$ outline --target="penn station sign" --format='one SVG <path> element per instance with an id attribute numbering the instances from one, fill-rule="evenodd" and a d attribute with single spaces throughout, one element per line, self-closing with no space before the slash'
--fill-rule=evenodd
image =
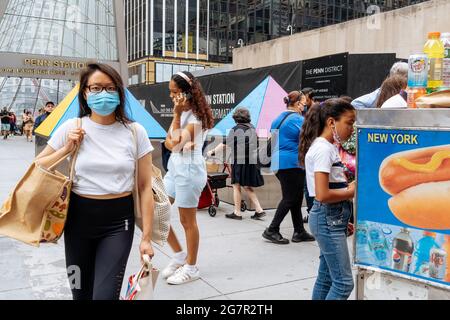
<path id="1" fill-rule="evenodd" d="M 2 53 L 0 56 L 0 76 L 5 77 L 45 78 L 47 79 L 64 80 L 72 80 L 76 81 L 79 79 L 81 70 L 85 68 L 89 63 L 100 62 L 90 59 L 77 59 L 57 57 L 51 57 L 28 55 L 22 54 Z M 104 62 L 119 70 L 120 70 L 119 63 L 117 62 Z"/>

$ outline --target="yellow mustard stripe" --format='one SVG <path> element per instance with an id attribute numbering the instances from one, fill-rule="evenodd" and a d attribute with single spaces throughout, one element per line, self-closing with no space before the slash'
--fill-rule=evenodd
<path id="1" fill-rule="evenodd" d="M 60 103 L 48 117 L 42 123 L 35 131 L 38 134 L 42 136 L 49 137 L 53 130 L 65 113 L 67 109 L 72 102 L 76 97 L 78 93 L 79 89 L 78 83 Z"/>
<path id="2" fill-rule="evenodd" d="M 428 173 L 434 173 L 442 164 L 445 159 L 450 158 L 450 150 L 446 150 L 442 151 L 438 151 L 431 157 L 430 161 L 424 164 L 420 164 L 414 163 L 404 158 L 400 158 L 395 160 L 397 164 L 403 167 L 408 170 L 417 172 Z"/>

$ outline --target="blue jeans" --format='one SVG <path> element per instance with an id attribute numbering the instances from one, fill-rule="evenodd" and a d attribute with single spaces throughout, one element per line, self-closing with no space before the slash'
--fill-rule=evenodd
<path id="1" fill-rule="evenodd" d="M 312 300 L 343 300 L 348 299 L 354 287 L 350 258 L 347 242 L 347 227 L 351 214 L 351 202 L 347 201 L 331 204 L 325 204 L 314 200 L 314 205 L 310 212 L 309 221 L 310 229 L 320 247 L 320 263 L 318 275 L 313 291 Z"/>

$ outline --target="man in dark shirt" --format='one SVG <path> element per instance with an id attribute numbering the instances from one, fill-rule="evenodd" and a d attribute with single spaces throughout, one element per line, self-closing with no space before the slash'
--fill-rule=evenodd
<path id="1" fill-rule="evenodd" d="M 4 107 L 0 114 L 1 122 L 1 132 L 3 136 L 3 139 L 7 139 L 10 129 L 10 116 L 8 111 L 6 107 Z"/>
<path id="2" fill-rule="evenodd" d="M 47 102 L 44 108 L 44 113 L 38 117 L 36 118 L 33 131 L 34 134 L 35 129 L 50 115 L 53 110 L 55 106 L 53 102 L 49 101 L 50 102 Z"/>

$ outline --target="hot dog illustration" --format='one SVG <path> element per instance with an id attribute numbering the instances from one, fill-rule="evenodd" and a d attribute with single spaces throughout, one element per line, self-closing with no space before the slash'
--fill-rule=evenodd
<path id="1" fill-rule="evenodd" d="M 417 149 L 396 153 L 386 158 L 380 166 L 379 175 L 380 184 L 384 191 L 393 196 L 388 201 L 389 208 L 399 220 L 408 225 L 419 228 L 441 230 L 450 229 L 450 145 L 439 146 Z"/>

